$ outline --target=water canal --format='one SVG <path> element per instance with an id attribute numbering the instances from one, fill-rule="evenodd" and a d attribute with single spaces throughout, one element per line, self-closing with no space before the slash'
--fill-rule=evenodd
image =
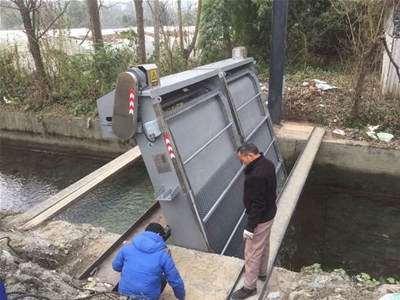
<path id="1" fill-rule="evenodd" d="M 400 280 L 400 237 L 398 233 L 400 226 L 400 191 L 399 178 L 386 175 L 375 175 L 345 171 L 332 166 L 317 166 L 313 167 L 291 222 L 276 264 L 290 270 L 298 271 L 304 266 L 320 263 L 325 271 L 341 268 L 352 274 L 367 273 L 377 279 L 391 277 Z M 75 156 L 13 148 L 9 148 L 2 146 L 0 154 L 0 209 L 19 211 L 25 211 L 35 204 L 48 198 L 108 162 L 107 160 L 90 157 Z M 74 223 L 89 223 L 95 226 L 101 226 L 111 232 L 122 233 L 154 203 L 152 186 L 144 164 L 138 161 L 99 187 L 56 218 Z"/>
<path id="2" fill-rule="evenodd" d="M 14 148 L 9 148 L 2 146 L 0 150 L 0 208 L 17 212 L 25 211 L 39 202 L 43 201 L 109 162 L 110 161 L 93 157 L 62 155 L 55 153 Z M 85 196 L 77 203 L 55 218 L 73 223 L 86 223 L 103 227 L 108 231 L 121 234 L 145 212 L 154 204 L 153 189 L 144 164 L 139 160 L 108 180 Z"/>

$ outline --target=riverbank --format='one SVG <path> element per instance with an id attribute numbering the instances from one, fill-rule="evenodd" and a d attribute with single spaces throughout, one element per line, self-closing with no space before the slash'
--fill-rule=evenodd
<path id="1" fill-rule="evenodd" d="M 109 296 L 116 298 L 118 294 L 101 294 L 111 292 L 112 286 L 106 282 L 102 282 L 94 275 L 87 280 L 78 280 L 77 276 L 84 270 L 117 239 L 119 235 L 106 232 L 104 229 L 94 227 L 88 224 L 72 224 L 62 221 L 52 221 L 29 231 L 24 232 L 8 227 L 9 221 L 16 216 L 12 212 L 0 211 L 0 277 L 4 280 L 7 293 L 18 292 L 30 293 L 53 299 L 67 299 L 93 296 L 97 299 L 109 299 Z M 316 265 L 304 268 L 302 272 L 293 272 L 280 268 L 274 268 L 264 300 L 272 292 L 279 292 L 279 299 L 301 300 L 306 299 L 314 300 L 329 299 L 353 299 L 374 300 L 390 293 L 400 293 L 400 285 L 384 284 L 377 286 L 372 286 L 345 275 L 343 270 L 338 270 L 334 272 L 323 272 Z M 187 300 L 192 299 L 188 293 Z"/>
<path id="2" fill-rule="evenodd" d="M 111 139 L 102 137 L 100 122 L 98 118 L 74 118 L 62 117 L 49 114 L 35 115 L 11 111 L 0 111 L 0 141 L 4 146 L 20 147 L 75 155 L 114 158 L 133 148 L 136 144 L 133 139 L 127 140 Z M 340 135 L 334 133 L 331 127 L 327 127 L 323 142 L 316 158 L 316 163 L 339 165 L 346 168 L 359 168 L 364 171 L 400 174 L 399 160 L 400 154 L 400 140 L 396 137 L 389 142 L 360 138 L 350 134 Z M 283 120 L 281 125 L 275 125 L 275 130 L 283 159 L 288 170 L 292 167 L 305 144 L 314 126 L 322 126 L 317 124 L 302 122 L 293 122 Z"/>
<path id="3" fill-rule="evenodd" d="M 12 251 L 6 244 L 6 239 L 0 240 L 2 270 L 8 270 L 1 274 L 6 280 L 7 291 L 26 291 L 39 294 L 50 292 L 48 297 L 52 299 L 60 299 L 60 295 L 78 297 L 91 292 L 79 290 L 84 286 L 101 291 L 112 288 L 106 283 L 102 283 L 94 276 L 90 282 L 77 281 L 75 276 L 85 268 L 85 264 L 97 258 L 119 236 L 108 233 L 103 229 L 87 225 L 70 224 L 58 221 L 49 223 L 27 233 L 7 228 L 7 221 L 13 216 L 4 216 L 0 228 L 0 238 L 7 236 L 11 237 L 10 245 L 14 246 L 16 240 L 16 250 L 25 253 L 25 260 Z M 277 268 L 272 276 L 266 296 L 271 292 L 280 292 L 280 299 L 372 299 L 379 299 L 382 295 L 398 291 L 398 286 L 382 285 L 375 287 L 367 285 L 354 278 L 350 278 L 341 271 L 326 273 L 315 267 L 311 267 L 299 273 Z M 381 149 L 375 140 L 373 144 L 336 135 L 328 131 L 316 159 L 316 163 L 338 165 L 352 169 L 362 167 L 373 173 L 391 173 L 399 174 L 399 151 L 391 148 L 393 144 L 385 143 Z M 94 133 L 97 126 L 95 120 L 89 119 L 70 120 L 63 118 L 62 123 L 56 122 L 57 118 L 41 119 L 37 117 L 23 115 L 21 119 L 38 128 L 36 133 L 21 134 L 21 131 L 1 130 L 2 140 L 5 134 L 13 134 L 28 137 L 34 142 L 41 138 L 45 147 L 48 140 L 63 141 L 59 148 L 82 150 L 81 146 L 85 144 L 96 153 L 98 138 Z M 312 124 L 283 122 L 276 130 L 282 153 L 287 164 L 293 164 L 313 128 Z M 132 145 L 115 144 L 115 152 L 109 151 L 113 146 L 108 145 L 109 140 L 105 142 L 105 153 L 116 155 Z M 82 138 L 71 132 L 89 133 L 89 138 Z M 390 190 L 394 186 L 388 185 L 385 189 Z M 70 140 L 77 141 L 71 147 Z M 385 283 L 388 279 L 382 278 L 381 283 Z M 40 283 L 31 278 L 39 278 Z M 51 133 L 48 128 L 54 128 Z M 57 289 L 63 289 L 61 294 Z"/>

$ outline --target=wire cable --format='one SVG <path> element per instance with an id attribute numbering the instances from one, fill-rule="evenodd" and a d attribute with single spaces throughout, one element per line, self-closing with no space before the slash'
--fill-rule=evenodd
<path id="1" fill-rule="evenodd" d="M 70 298 L 64 299 L 62 300 L 84 300 L 93 298 L 99 296 L 103 295 L 115 300 L 119 298 L 112 297 L 111 295 L 117 296 L 117 297 L 121 296 L 121 294 L 113 291 L 97 292 L 93 291 L 95 292 L 95 294 L 87 296 L 87 297 L 74 298 Z M 51 298 L 39 295 L 29 293 L 21 292 L 11 292 L 6 294 L 9 296 L 13 294 L 21 294 L 13 298 L 10 298 L 10 300 L 15 300 L 29 297 L 32 298 L 40 299 L 45 300 L 60 300 L 62 299 Z"/>
<path id="2" fill-rule="evenodd" d="M 16 254 L 21 257 L 23 256 L 25 255 L 23 255 L 12 246 L 10 245 L 11 239 L 10 237 L 6 236 L 5 237 L 1 237 L 0 240 L 6 239 L 7 241 L 7 243 L 6 243 L 9 248 Z"/>
<path id="3" fill-rule="evenodd" d="M 25 293 L 27 294 L 20 295 L 10 299 L 11 300 L 15 300 L 25 298 L 27 297 L 32 298 L 47 300 L 51 300 L 51 299 L 47 297 L 34 294 L 33 294 Z M 8 297 L 8 294 L 7 295 Z"/>

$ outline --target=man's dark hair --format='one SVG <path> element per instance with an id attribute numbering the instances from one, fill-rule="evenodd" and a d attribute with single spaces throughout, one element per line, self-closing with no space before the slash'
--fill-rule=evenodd
<path id="1" fill-rule="evenodd" d="M 164 230 L 163 226 L 158 223 L 150 223 L 145 229 L 145 231 L 149 231 L 159 234 L 161 236 L 163 236 L 165 232 L 164 231 Z"/>
<path id="2" fill-rule="evenodd" d="M 245 155 L 252 153 L 253 154 L 259 154 L 259 150 L 257 146 L 255 144 L 248 142 L 244 142 L 238 147 L 237 152 L 238 154 L 240 151 L 240 154 Z"/>

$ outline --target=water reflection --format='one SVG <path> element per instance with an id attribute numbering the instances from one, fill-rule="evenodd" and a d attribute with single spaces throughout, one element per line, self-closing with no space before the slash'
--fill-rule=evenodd
<path id="1" fill-rule="evenodd" d="M 22 212 L 43 201 L 107 163 L 107 160 L 90 157 L 69 156 L 46 152 L 33 151 L 22 149 L 10 148 L 2 146 L 0 150 L 0 209 Z M 111 232 L 122 233 L 154 203 L 153 196 L 153 189 L 145 167 L 143 163 L 139 162 L 128 167 L 114 177 L 109 179 L 84 197 L 56 218 L 74 223 L 89 223 L 95 226 L 101 226 Z"/>
<path id="2" fill-rule="evenodd" d="M 400 240 L 398 232 L 400 225 L 400 187 L 397 183 L 399 179 L 394 176 L 368 174 L 345 171 L 331 167 L 314 166 L 311 173 L 285 236 L 283 245 L 278 258 L 277 265 L 293 270 L 298 271 L 304 266 L 320 263 L 324 270 L 331 270 L 341 268 L 352 274 L 367 273 L 377 279 L 391 277 L 400 279 Z"/>

